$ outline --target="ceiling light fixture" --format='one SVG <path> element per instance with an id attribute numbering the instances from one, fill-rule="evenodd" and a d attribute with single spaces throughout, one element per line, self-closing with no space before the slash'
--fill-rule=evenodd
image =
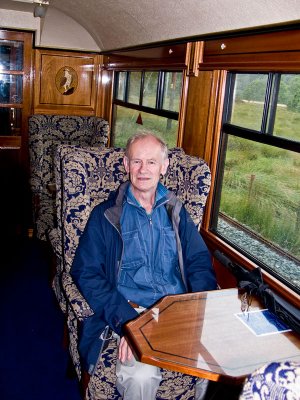
<path id="1" fill-rule="evenodd" d="M 44 18 L 46 14 L 48 6 L 49 6 L 49 1 L 43 0 L 39 1 L 34 3 L 37 3 L 34 8 L 34 17 Z"/>

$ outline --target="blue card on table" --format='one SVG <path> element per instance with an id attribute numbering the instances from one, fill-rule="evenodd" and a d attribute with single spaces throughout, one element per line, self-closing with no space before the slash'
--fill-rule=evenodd
<path id="1" fill-rule="evenodd" d="M 283 333 L 292 330 L 280 320 L 277 316 L 266 309 L 263 310 L 260 310 L 244 312 L 239 313 L 235 314 L 237 318 L 245 324 L 255 335 L 259 336 L 272 334 L 277 333 Z"/>

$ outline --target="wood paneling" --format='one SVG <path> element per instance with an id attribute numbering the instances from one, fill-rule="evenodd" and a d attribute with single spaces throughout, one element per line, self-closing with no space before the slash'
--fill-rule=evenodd
<path id="1" fill-rule="evenodd" d="M 182 146 L 188 154 L 195 155 L 204 158 L 204 152 L 206 140 L 206 135 L 209 113 L 209 109 L 213 79 L 213 74 L 211 71 L 203 72 L 203 71 L 199 73 L 198 77 L 190 77 L 189 79 L 188 96 L 186 102 L 186 110 L 184 131 L 182 143 Z"/>
<path id="2" fill-rule="evenodd" d="M 183 44 L 160 46 L 150 48 L 126 50 L 122 51 L 117 51 L 105 53 L 107 57 L 105 64 L 106 69 L 120 70 L 125 69 L 129 70 L 148 68 L 151 66 L 151 70 L 160 69 L 176 70 L 186 68 L 186 50 L 187 44 L 183 42 Z"/>
<path id="3" fill-rule="evenodd" d="M 251 35 L 244 35 L 214 40 L 207 40 L 204 45 L 203 60 L 199 63 L 199 68 L 203 70 L 220 69 L 234 70 L 235 69 L 252 71 L 251 70 L 269 71 L 270 69 L 278 71 L 294 71 L 299 70 L 300 56 L 300 30 L 288 30 L 283 31 Z"/>
<path id="4" fill-rule="evenodd" d="M 68 114 L 77 115 L 95 115 L 96 96 L 97 90 L 97 77 L 99 56 L 92 54 L 86 54 L 67 52 L 43 50 L 36 50 L 36 65 L 35 69 L 36 75 L 34 93 L 34 113 Z M 72 73 L 72 88 L 71 92 L 63 94 L 63 80 L 68 78 L 64 75 L 67 68 L 67 73 Z"/>
<path id="5" fill-rule="evenodd" d="M 215 55 L 220 56 L 230 55 L 231 54 L 270 53 L 286 51 L 300 51 L 300 30 L 293 30 L 289 30 L 257 34 L 242 34 L 239 36 L 223 38 L 224 39 L 209 40 L 205 41 L 204 62 L 207 57 Z"/>
<path id="6" fill-rule="evenodd" d="M 109 71 L 104 68 L 104 64 L 106 60 L 106 56 L 97 56 L 99 57 L 97 61 L 98 66 L 98 70 L 97 74 L 99 83 L 97 93 L 96 115 L 102 117 L 108 121 L 111 127 L 112 125 L 112 107 L 113 85 L 113 78 L 114 76 L 113 71 Z"/>
<path id="7" fill-rule="evenodd" d="M 21 149 L 22 140 L 22 136 L 0 136 L 0 149 Z"/>
<path id="8" fill-rule="evenodd" d="M 198 76 L 199 72 L 199 68 L 198 67 L 199 63 L 202 63 L 203 59 L 204 42 L 189 42 L 188 44 L 187 42 L 186 61 L 187 69 L 186 74 L 187 72 L 187 76 Z"/>

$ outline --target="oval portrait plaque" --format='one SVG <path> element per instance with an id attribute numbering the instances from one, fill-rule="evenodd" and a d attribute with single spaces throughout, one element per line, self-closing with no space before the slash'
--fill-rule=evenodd
<path id="1" fill-rule="evenodd" d="M 78 83 L 78 77 L 76 71 L 72 68 L 68 66 L 65 66 L 60 69 L 57 73 L 55 79 L 56 86 L 59 92 L 63 95 L 70 95 L 74 93 L 77 87 Z"/>

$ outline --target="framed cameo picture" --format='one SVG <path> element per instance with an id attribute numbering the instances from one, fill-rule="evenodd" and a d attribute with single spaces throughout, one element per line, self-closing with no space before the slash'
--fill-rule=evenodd
<path id="1" fill-rule="evenodd" d="M 68 66 L 63 66 L 57 73 L 55 79 L 56 86 L 58 90 L 62 95 L 66 95 L 67 96 L 72 94 L 76 91 L 78 83 L 78 77 L 76 72 L 73 68 Z"/>

